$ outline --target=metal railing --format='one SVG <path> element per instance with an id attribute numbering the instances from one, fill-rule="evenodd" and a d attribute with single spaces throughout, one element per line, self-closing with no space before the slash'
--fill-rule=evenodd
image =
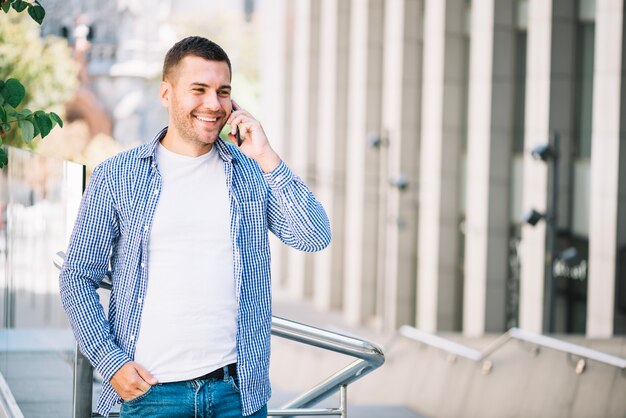
<path id="1" fill-rule="evenodd" d="M 347 386 L 379 367 L 383 364 L 385 359 L 382 349 L 367 341 L 318 328 L 274 316 L 272 320 L 271 333 L 275 336 L 357 358 L 357 360 L 353 362 L 278 409 L 268 409 L 268 416 L 339 416 L 347 418 Z M 100 415 L 92 412 L 93 367 L 76 346 L 74 368 L 73 403 L 73 418 L 99 417 Z M 340 397 L 338 408 L 312 408 L 312 406 L 338 392 Z M 53 259 L 54 265 L 61 269 L 66 255 L 62 252 L 58 252 Z M 110 290 L 112 286 L 110 275 L 108 275 L 99 287 Z M 112 413 L 108 416 L 114 417 L 119 415 Z"/>
<path id="2" fill-rule="evenodd" d="M 481 351 L 430 333 L 419 330 L 411 326 L 404 326 L 399 329 L 400 335 L 444 351 L 451 355 L 453 359 L 458 356 L 481 364 L 483 373 L 489 373 L 493 367 L 493 362 L 488 358 L 508 342 L 513 339 L 533 344 L 539 347 L 543 347 L 563 352 L 571 356 L 575 356 L 579 358 L 575 363 L 575 370 L 577 374 L 583 373 L 586 368 L 587 360 L 591 360 L 616 367 L 622 370 L 626 370 L 626 359 L 551 337 L 516 328 L 512 328 L 502 335 Z"/>

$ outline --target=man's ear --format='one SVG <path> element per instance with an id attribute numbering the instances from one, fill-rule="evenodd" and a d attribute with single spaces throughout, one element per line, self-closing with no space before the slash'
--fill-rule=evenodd
<path id="1" fill-rule="evenodd" d="M 161 102 L 164 107 L 169 108 L 170 100 L 170 96 L 172 87 L 170 83 L 167 81 L 162 81 L 160 84 L 160 90 L 159 94 Z"/>

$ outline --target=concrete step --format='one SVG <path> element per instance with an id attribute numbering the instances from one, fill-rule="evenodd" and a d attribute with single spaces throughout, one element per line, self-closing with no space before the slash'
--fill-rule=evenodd
<path id="1" fill-rule="evenodd" d="M 407 407 L 393 405 L 365 405 L 359 404 L 355 405 L 350 402 L 350 387 L 348 387 L 348 418 L 426 418 Z M 301 393 L 294 392 L 278 391 L 274 390 L 272 397 L 268 405 L 269 409 L 278 408 L 290 401 Z M 337 408 L 339 405 L 339 396 L 336 395 L 322 402 L 315 407 L 326 408 Z"/>

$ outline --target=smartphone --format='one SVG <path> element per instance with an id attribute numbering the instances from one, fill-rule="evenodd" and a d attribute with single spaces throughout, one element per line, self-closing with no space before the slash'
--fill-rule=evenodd
<path id="1" fill-rule="evenodd" d="M 236 130 L 235 136 L 237 141 L 237 145 L 241 147 L 242 141 L 239 127 L 237 127 L 237 132 Z M 239 110 L 239 109 L 234 102 L 231 101 L 233 111 Z"/>

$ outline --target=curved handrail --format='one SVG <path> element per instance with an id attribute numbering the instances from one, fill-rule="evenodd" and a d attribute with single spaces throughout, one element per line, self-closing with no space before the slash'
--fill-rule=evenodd
<path id="1" fill-rule="evenodd" d="M 345 400 L 345 392 L 347 385 L 359 379 L 382 365 L 386 359 L 381 348 L 367 341 L 349 336 L 278 317 L 272 316 L 271 331 L 272 335 L 357 358 L 354 362 L 348 365 L 277 410 L 269 410 L 267 414 L 271 416 L 288 415 L 340 415 L 345 416 L 345 404 L 337 409 L 304 410 L 307 408 L 333 395 L 338 391 L 342 392 L 342 400 Z M 53 264 L 61 270 L 65 259 L 65 253 L 59 250 L 53 258 Z M 105 289 L 112 289 L 111 277 L 108 273 L 99 286 Z"/>
<path id="2" fill-rule="evenodd" d="M 447 352 L 473 361 L 477 363 L 487 361 L 491 355 L 497 351 L 509 341 L 515 339 L 559 351 L 585 359 L 593 360 L 598 362 L 622 369 L 626 369 L 626 359 L 576 344 L 560 340 L 556 338 L 534 333 L 514 327 L 499 337 L 482 351 L 457 343 L 436 335 L 419 330 L 412 326 L 404 325 L 399 328 L 400 335 Z M 484 369 L 488 372 L 491 368 L 490 362 Z"/>
<path id="3" fill-rule="evenodd" d="M 381 348 L 367 341 L 307 325 L 294 321 L 274 316 L 272 320 L 272 335 L 315 346 L 321 348 L 362 359 L 371 364 L 374 368 L 384 364 L 384 355 Z"/>

